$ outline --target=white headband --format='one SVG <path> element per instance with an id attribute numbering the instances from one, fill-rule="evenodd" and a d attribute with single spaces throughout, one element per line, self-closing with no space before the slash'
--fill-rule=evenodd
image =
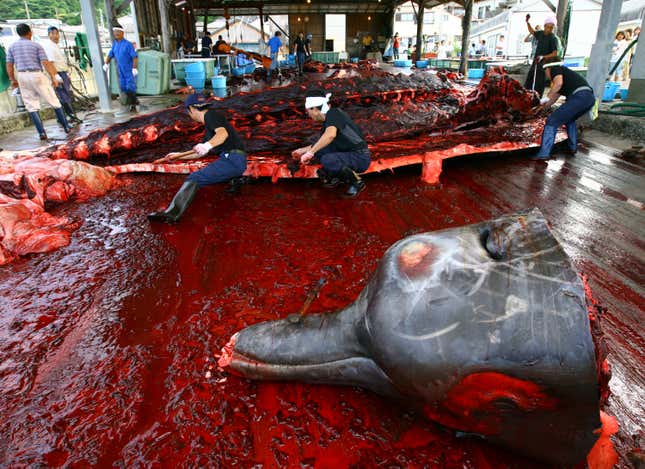
<path id="1" fill-rule="evenodd" d="M 114 31 L 118 31 L 125 32 L 123 28 L 119 27 L 112 27 L 113 32 Z"/>
<path id="2" fill-rule="evenodd" d="M 546 68 L 551 67 L 564 65 L 564 62 L 562 61 L 558 62 L 556 62 L 548 63 L 543 65 L 543 68 Z"/>
<path id="3" fill-rule="evenodd" d="M 330 108 L 328 103 L 330 98 L 332 94 L 328 93 L 323 97 L 307 97 L 305 103 L 305 108 L 308 109 L 322 106 L 321 111 L 322 114 L 326 114 Z"/>

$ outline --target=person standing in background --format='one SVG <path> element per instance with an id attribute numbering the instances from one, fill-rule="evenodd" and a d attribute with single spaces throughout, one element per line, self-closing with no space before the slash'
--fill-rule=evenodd
<path id="1" fill-rule="evenodd" d="M 554 33 L 556 21 L 555 15 L 550 15 L 544 22 L 544 31 L 539 31 L 534 29 L 529 22 L 530 18 L 530 14 L 526 14 L 526 24 L 530 34 L 536 38 L 537 42 L 535 54 L 524 85 L 525 88 L 534 90 L 542 97 L 545 86 L 545 74 L 541 63 L 546 59 L 555 58 L 557 57 L 558 42 Z"/>
<path id="2" fill-rule="evenodd" d="M 210 34 L 211 33 L 207 31 L 203 37 L 202 36 L 201 45 L 201 52 L 202 58 L 210 58 L 211 55 L 212 41 Z"/>
<path id="3" fill-rule="evenodd" d="M 6 61 L 6 70 L 10 80 L 12 88 L 19 88 L 22 98 L 41 140 L 47 140 L 48 138 L 39 114 L 41 98 L 54 108 L 57 119 L 67 134 L 71 131 L 58 98 L 54 90 L 63 80 L 61 76 L 57 74 L 54 66 L 48 59 L 43 47 L 31 40 L 32 36 L 31 28 L 26 24 L 22 23 L 17 25 L 16 31 L 20 38 L 9 46 Z M 49 74 L 51 81 L 46 76 L 43 69 Z"/>
<path id="4" fill-rule="evenodd" d="M 294 42 L 294 49 L 293 51 L 296 57 L 296 61 L 299 75 L 302 76 L 303 74 L 303 68 L 305 60 L 305 46 L 304 33 L 300 32 Z"/>
<path id="5" fill-rule="evenodd" d="M 312 40 L 312 34 L 308 33 L 306 36 L 305 41 L 305 62 L 311 60 L 312 52 L 311 46 Z"/>
<path id="6" fill-rule="evenodd" d="M 64 110 L 72 123 L 80 123 L 81 121 L 76 115 L 72 106 L 72 100 L 71 81 L 68 73 L 69 69 L 66 57 L 59 45 L 60 37 L 60 32 L 56 26 L 50 26 L 48 29 L 48 39 L 42 41 L 42 45 L 50 62 L 52 62 L 58 74 L 62 79 L 62 83 L 54 89 Z"/>
<path id="7" fill-rule="evenodd" d="M 497 41 L 496 48 L 496 57 L 503 57 L 505 54 L 505 37 L 504 35 L 500 35 Z"/>
<path id="8" fill-rule="evenodd" d="M 612 53 L 610 65 L 610 71 L 615 67 L 616 67 L 612 75 L 612 80 L 617 81 L 621 80 L 623 76 L 623 69 L 626 62 L 624 58 L 621 59 L 622 55 L 627 47 L 628 43 L 625 38 L 625 34 L 622 30 L 616 33 L 615 40 L 612 47 Z"/>
<path id="9" fill-rule="evenodd" d="M 272 70 L 277 68 L 279 76 L 281 74 L 278 56 L 283 44 L 281 40 L 282 33 L 280 31 L 276 31 L 274 36 L 269 40 L 267 44 L 270 50 L 271 65 L 267 71 L 267 79 L 270 79 Z"/>
<path id="10" fill-rule="evenodd" d="M 131 42 L 124 39 L 124 30 L 121 26 L 116 26 L 112 28 L 113 30 L 115 39 L 105 61 L 103 68 L 106 73 L 108 73 L 111 59 L 115 58 L 119 82 L 121 92 L 127 96 L 126 103 L 129 107 L 129 112 L 137 112 L 136 105 L 138 102 L 136 96 L 137 83 L 136 78 L 138 74 L 137 66 L 138 62 L 138 56 Z"/>
<path id="11" fill-rule="evenodd" d="M 395 60 L 399 59 L 400 39 L 398 32 L 394 34 L 393 41 L 393 56 Z"/>
<path id="12" fill-rule="evenodd" d="M 529 34 L 525 37 L 524 42 L 527 43 L 531 42 L 531 51 L 528 59 L 532 59 L 535 55 L 535 51 L 537 46 L 537 40 L 535 36 L 531 33 L 529 31 Z M 541 25 L 536 25 L 534 29 L 537 33 L 537 31 L 541 31 Z"/>

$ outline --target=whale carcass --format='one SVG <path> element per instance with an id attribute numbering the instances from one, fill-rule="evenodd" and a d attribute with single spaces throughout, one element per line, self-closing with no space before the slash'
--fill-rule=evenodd
<path id="1" fill-rule="evenodd" d="M 598 370 L 585 297 L 585 286 L 540 212 L 536 209 L 530 212 L 510 215 L 479 224 L 406 237 L 389 248 L 369 282 L 354 303 L 335 313 L 298 316 L 253 325 L 235 334 L 223 351 L 220 366 L 249 378 L 263 380 L 299 380 L 314 383 L 357 385 L 413 404 L 429 418 L 449 428 L 479 437 L 538 459 L 561 464 L 577 464 L 584 460 L 599 436 L 594 432 L 600 427 Z"/>

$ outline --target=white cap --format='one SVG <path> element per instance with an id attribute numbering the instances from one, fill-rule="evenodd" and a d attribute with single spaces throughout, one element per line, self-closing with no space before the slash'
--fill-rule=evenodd
<path id="1" fill-rule="evenodd" d="M 112 29 L 114 31 L 118 31 L 125 32 L 125 31 L 122 27 L 118 26 L 113 26 Z"/>
<path id="2" fill-rule="evenodd" d="M 544 25 L 551 24 L 555 26 L 557 24 L 557 20 L 555 15 L 551 15 L 547 17 L 544 22 Z"/>

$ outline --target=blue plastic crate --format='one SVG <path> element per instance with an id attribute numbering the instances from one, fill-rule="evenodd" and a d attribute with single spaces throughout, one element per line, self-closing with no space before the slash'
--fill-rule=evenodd
<path id="1" fill-rule="evenodd" d="M 429 67 L 428 66 L 428 60 L 418 60 L 420 61 L 416 61 L 416 67 L 421 69 Z"/>
<path id="2" fill-rule="evenodd" d="M 205 85 L 205 78 L 197 79 L 192 79 L 187 77 L 186 80 L 187 85 L 192 86 L 194 89 L 199 91 L 204 89 Z"/>
<path id="3" fill-rule="evenodd" d="M 232 75 L 236 77 L 239 77 L 244 75 L 245 73 L 245 67 L 236 67 L 232 69 Z"/>
<path id="4" fill-rule="evenodd" d="M 603 91 L 602 101 L 613 101 L 620 88 L 621 82 L 616 82 L 609 81 L 605 83 L 604 93 Z"/>
<path id="5" fill-rule="evenodd" d="M 359 61 L 359 57 L 351 57 L 350 61 L 352 62 L 350 63 L 358 63 Z"/>
<path id="6" fill-rule="evenodd" d="M 411 67 L 412 65 L 412 61 L 410 60 L 395 60 L 394 62 L 394 66 L 397 67 Z"/>
<path id="7" fill-rule="evenodd" d="M 485 71 L 484 69 L 468 69 L 468 78 L 474 79 L 479 78 L 483 78 Z"/>
<path id="8" fill-rule="evenodd" d="M 200 62 L 194 62 L 196 63 L 191 63 L 187 65 L 183 68 L 186 73 L 193 72 L 199 72 L 204 73 L 205 71 L 204 63 Z"/>
<path id="9" fill-rule="evenodd" d="M 621 100 L 625 101 L 627 99 L 628 95 L 628 90 L 627 88 L 623 88 L 619 90 L 621 91 L 620 92 Z"/>

